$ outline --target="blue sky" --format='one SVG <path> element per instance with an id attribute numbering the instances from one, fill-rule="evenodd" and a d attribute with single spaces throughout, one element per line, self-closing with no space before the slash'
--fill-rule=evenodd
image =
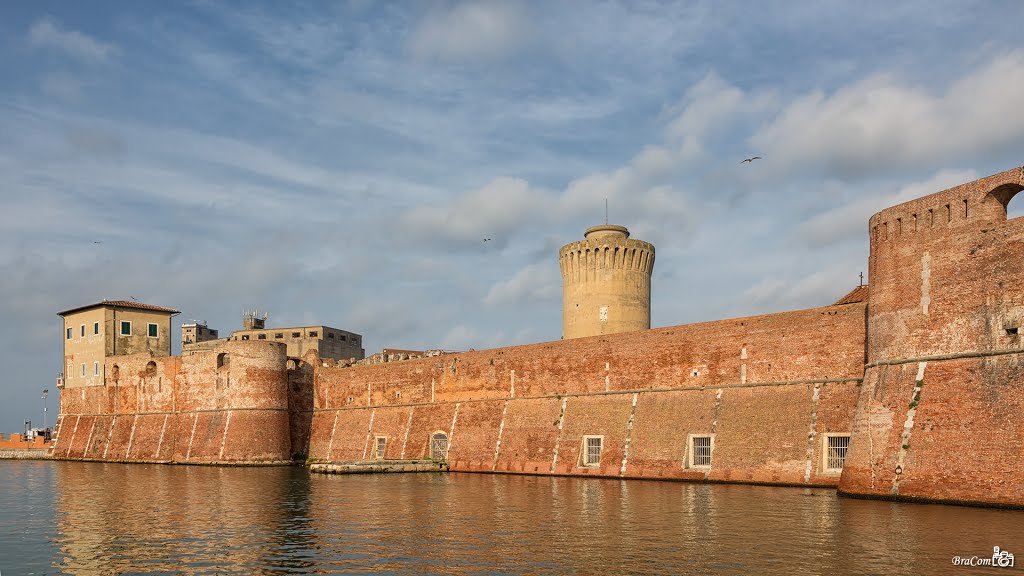
<path id="1" fill-rule="evenodd" d="M 5 372 L 0 431 L 18 431 L 24 419 L 42 420 L 40 393 L 62 368 L 60 310 L 108 298 L 137 300 L 181 309 L 179 320 L 201 319 L 226 332 L 239 327 L 242 308 L 267 309 L 273 326 L 322 323 L 362 333 L 368 354 L 384 347 L 476 349 L 559 339 L 561 319 L 557 249 L 603 219 L 607 197 L 611 220 L 656 245 L 652 323 L 661 326 L 826 305 L 850 290 L 867 264 L 867 217 L 884 207 L 1024 163 L 1024 50 L 1020 43 L 1021 2 L 921 2 L 568 2 L 267 3 L 11 2 L 0 7 L 0 317 L 5 320 L 0 347 Z M 741 165 L 752 154 L 765 159 Z"/>

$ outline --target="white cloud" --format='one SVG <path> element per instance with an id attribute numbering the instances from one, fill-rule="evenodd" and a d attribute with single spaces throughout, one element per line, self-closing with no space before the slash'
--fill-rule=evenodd
<path id="1" fill-rule="evenodd" d="M 113 45 L 101 42 L 79 31 L 64 29 L 50 17 L 44 17 L 33 24 L 29 31 L 29 39 L 32 46 L 37 47 L 57 49 L 79 59 L 95 62 L 103 62 L 116 50 Z"/>
<path id="2" fill-rule="evenodd" d="M 916 198 L 919 198 L 979 178 L 974 170 L 942 170 L 927 180 L 904 185 L 900 190 L 892 194 L 877 193 L 856 196 L 852 201 L 816 215 L 799 225 L 796 235 L 815 245 L 826 245 L 845 240 L 866 237 L 869 217 L 879 211 Z"/>
<path id="3" fill-rule="evenodd" d="M 492 286 L 484 300 L 485 305 L 493 307 L 509 305 L 518 306 L 531 302 L 556 299 L 561 292 L 561 281 L 557 262 L 552 257 L 545 262 L 529 264 L 516 272 L 511 278 L 498 282 Z"/>
<path id="4" fill-rule="evenodd" d="M 526 225 L 528 220 L 541 217 L 550 208 L 551 200 L 548 194 L 530 187 L 526 180 L 504 177 L 498 177 L 482 188 L 464 193 L 455 198 L 446 206 L 419 206 L 401 215 L 401 225 L 406 232 L 420 239 L 440 239 L 448 241 L 480 243 L 485 238 L 501 243 L 520 226 Z"/>
<path id="5" fill-rule="evenodd" d="M 1016 51 L 994 59 L 986 66 L 953 82 L 944 93 L 934 94 L 923 87 L 910 85 L 894 75 L 877 75 L 841 88 L 830 94 L 819 91 L 808 93 L 792 102 L 772 121 L 749 138 L 754 148 L 767 151 L 773 164 L 783 168 L 792 168 L 821 162 L 829 172 L 846 177 L 857 177 L 887 169 L 933 165 L 966 156 L 977 157 L 1004 147 L 1024 142 L 1024 115 L 1020 114 L 1020 103 L 1024 98 L 1024 52 Z"/>
<path id="6" fill-rule="evenodd" d="M 766 276 L 744 292 L 744 300 L 755 309 L 767 311 L 779 311 L 831 305 L 855 286 L 856 272 L 863 269 L 863 262 L 840 260 L 821 270 L 811 272 L 801 277 L 789 278 L 773 275 Z"/>
<path id="7" fill-rule="evenodd" d="M 443 61 L 477 61 L 498 59 L 508 56 L 526 44 L 530 31 L 530 23 L 523 6 L 516 2 L 508 1 L 462 2 L 449 10 L 438 10 L 429 12 L 412 33 L 409 42 L 410 49 L 418 59 L 435 59 Z"/>

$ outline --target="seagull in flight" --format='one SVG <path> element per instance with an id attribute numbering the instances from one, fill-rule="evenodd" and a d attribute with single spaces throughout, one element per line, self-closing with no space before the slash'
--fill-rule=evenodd
<path id="1" fill-rule="evenodd" d="M 751 163 L 755 160 L 763 158 L 759 156 L 755 156 L 753 157 L 747 158 L 741 161 L 741 165 L 743 163 Z"/>
<path id="2" fill-rule="evenodd" d="M 483 241 L 486 242 L 493 240 L 490 238 L 484 238 Z"/>
<path id="3" fill-rule="evenodd" d="M 91 243 L 96 244 L 100 244 L 103 242 L 101 241 L 94 241 Z"/>

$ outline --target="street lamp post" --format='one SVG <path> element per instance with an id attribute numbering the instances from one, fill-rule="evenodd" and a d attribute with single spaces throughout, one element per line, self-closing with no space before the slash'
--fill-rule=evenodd
<path id="1" fill-rule="evenodd" d="M 43 411 L 43 428 L 45 434 L 47 415 L 47 403 L 48 389 L 44 389 L 42 393 L 43 405 L 44 410 Z"/>

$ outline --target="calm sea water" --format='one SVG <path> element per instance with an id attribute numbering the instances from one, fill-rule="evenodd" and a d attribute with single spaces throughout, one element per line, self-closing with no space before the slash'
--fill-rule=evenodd
<path id="1" fill-rule="evenodd" d="M 1024 570 L 1024 512 L 840 499 L 830 490 L 659 482 L 464 474 L 431 474 L 322 476 L 298 467 L 262 468 L 224 468 L 60 462 L 0 461 L 0 574 L 326 574 L 335 573 L 460 574 L 919 574 L 1014 573 L 1006 570 L 952 566 L 953 555 L 990 557 L 995 544 L 1019 556 L 1015 570 Z"/>

